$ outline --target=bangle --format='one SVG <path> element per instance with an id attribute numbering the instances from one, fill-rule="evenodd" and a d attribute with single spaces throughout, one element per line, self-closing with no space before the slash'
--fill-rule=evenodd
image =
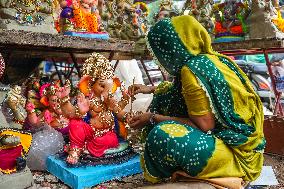
<path id="1" fill-rule="evenodd" d="M 77 117 L 81 117 L 83 115 L 80 114 L 78 105 L 76 105 L 75 108 L 75 114 Z"/>
<path id="2" fill-rule="evenodd" d="M 129 114 L 130 113 L 125 113 L 122 118 L 122 120 L 125 124 L 127 120 L 126 119 Z"/>
<path id="3" fill-rule="evenodd" d="M 114 96 L 110 91 L 108 94 L 108 98 L 113 98 Z"/>
<path id="4" fill-rule="evenodd" d="M 60 103 L 63 104 L 67 103 L 70 99 L 70 97 L 68 96 L 66 96 L 62 98 Z"/>
<path id="5" fill-rule="evenodd" d="M 129 98 L 123 96 L 121 99 L 121 102 L 125 103 L 127 105 L 129 102 Z"/>
<path id="6" fill-rule="evenodd" d="M 65 87 L 70 87 L 71 85 L 71 83 L 69 79 L 67 79 L 65 83 Z"/>
<path id="7" fill-rule="evenodd" d="M 153 113 L 152 114 L 149 120 L 150 124 L 153 126 L 156 124 L 155 119 L 155 115 L 157 114 Z"/>

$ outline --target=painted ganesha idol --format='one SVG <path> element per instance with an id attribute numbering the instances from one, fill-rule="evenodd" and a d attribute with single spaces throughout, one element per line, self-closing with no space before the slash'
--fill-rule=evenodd
<path id="1" fill-rule="evenodd" d="M 225 2 L 213 5 L 213 12 L 215 16 L 215 42 L 226 42 L 244 40 L 244 38 L 247 32 L 247 27 L 245 23 L 245 22 L 249 15 L 250 11 L 248 4 L 249 3 L 244 3 L 238 0 L 225 0 Z"/>
<path id="2" fill-rule="evenodd" d="M 86 61 L 83 65 L 82 70 L 83 76 L 79 82 L 78 86 L 79 90 L 83 95 L 82 97 L 86 103 L 80 106 L 87 110 L 87 114 L 79 109 L 75 112 L 77 116 L 70 116 L 69 112 L 68 103 L 62 106 L 62 109 L 66 115 L 70 118 L 69 133 L 70 144 L 66 146 L 65 150 L 68 154 L 66 161 L 72 165 L 86 162 L 89 164 L 100 164 L 121 161 L 131 157 L 134 153 L 127 143 L 127 132 L 125 126 L 125 124 L 131 115 L 123 110 L 129 101 L 129 96 L 124 89 L 118 80 L 114 78 L 113 68 L 110 62 L 103 56 L 97 53 L 93 53 Z M 116 100 L 114 93 L 120 86 L 122 97 L 120 101 Z M 78 106 L 80 103 L 78 100 Z"/>
<path id="3" fill-rule="evenodd" d="M 100 6 L 98 0 L 80 0 L 82 1 L 74 0 L 72 1 L 68 0 L 64 0 L 60 2 L 61 12 L 59 18 L 57 22 L 57 30 L 64 35 L 68 35 L 84 37 L 95 38 L 107 39 L 109 38 L 108 34 L 104 32 L 104 29 L 102 25 L 99 10 Z"/>

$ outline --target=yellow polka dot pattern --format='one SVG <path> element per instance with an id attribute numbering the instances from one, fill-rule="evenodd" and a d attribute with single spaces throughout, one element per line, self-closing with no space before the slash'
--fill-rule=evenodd
<path id="1" fill-rule="evenodd" d="M 176 124 L 165 124 L 161 126 L 161 131 L 162 129 L 165 133 L 169 134 L 170 137 L 183 137 L 189 133 L 191 132 L 187 130 L 187 128 L 182 125 Z"/>

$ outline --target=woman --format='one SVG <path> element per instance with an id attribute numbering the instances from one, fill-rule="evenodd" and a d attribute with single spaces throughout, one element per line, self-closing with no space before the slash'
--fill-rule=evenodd
<path id="1" fill-rule="evenodd" d="M 261 101 L 254 91 L 248 79 L 232 60 L 223 55 L 217 53 L 212 50 L 210 37 L 204 28 L 192 16 L 181 16 L 162 20 L 149 31 L 148 38 L 150 48 L 162 66 L 171 74 L 175 76 L 175 82 L 160 84 L 157 88 L 134 85 L 129 90 L 134 94 L 155 92 L 154 99 L 151 106 L 151 113 L 145 113 L 130 120 L 130 127 L 135 128 L 146 128 L 147 137 L 142 162 L 146 179 L 155 182 L 163 178 L 168 178 L 176 171 L 181 170 L 186 172 L 189 176 L 200 179 L 235 177 L 241 178 L 246 181 L 253 181 L 259 176 L 263 162 L 262 152 L 265 144 L 263 133 L 263 114 Z"/>

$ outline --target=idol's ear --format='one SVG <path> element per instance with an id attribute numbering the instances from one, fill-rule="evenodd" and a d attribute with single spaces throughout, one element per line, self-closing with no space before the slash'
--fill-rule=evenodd
<path id="1" fill-rule="evenodd" d="M 112 91 L 110 92 L 115 93 L 115 92 L 119 86 L 120 87 L 121 87 L 121 83 L 119 79 L 120 78 L 114 77 L 113 80 L 113 84 Z"/>
<path id="2" fill-rule="evenodd" d="M 84 76 L 80 79 L 80 80 L 78 84 L 78 87 L 80 91 L 81 92 L 86 96 L 88 96 L 90 92 L 90 88 L 89 83 L 90 85 L 91 77 L 86 75 Z"/>

